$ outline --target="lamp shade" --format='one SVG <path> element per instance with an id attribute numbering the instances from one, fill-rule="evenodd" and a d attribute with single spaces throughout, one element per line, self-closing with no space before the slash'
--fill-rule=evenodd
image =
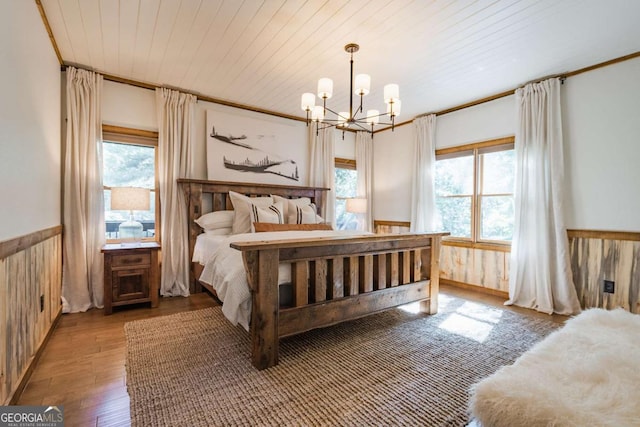
<path id="1" fill-rule="evenodd" d="M 386 103 L 390 103 L 390 102 L 399 100 L 399 86 L 396 84 L 388 84 L 384 86 L 384 100 Z"/>
<path id="2" fill-rule="evenodd" d="M 350 198 L 346 200 L 346 211 L 352 213 L 361 214 L 367 212 L 367 198 Z"/>
<path id="3" fill-rule="evenodd" d="M 366 119 L 367 123 L 372 124 L 378 124 L 379 122 L 379 110 L 371 109 L 372 110 L 367 110 L 367 115 Z"/>
<path id="4" fill-rule="evenodd" d="M 332 97 L 333 87 L 333 83 L 332 79 L 328 78 L 321 78 L 318 82 L 318 97 L 320 98 L 324 98 L 328 99 Z"/>
<path id="5" fill-rule="evenodd" d="M 303 111 L 312 111 L 314 106 L 315 106 L 315 94 L 311 93 L 303 93 L 301 99 L 301 107 Z"/>
<path id="6" fill-rule="evenodd" d="M 322 105 L 318 105 L 314 107 L 312 111 L 312 120 L 315 120 L 320 122 L 324 120 L 325 115 L 325 111 Z"/>
<path id="7" fill-rule="evenodd" d="M 401 102 L 398 98 L 398 100 L 396 100 L 392 103 L 387 104 L 387 113 L 392 116 L 395 117 L 399 116 L 399 115 L 401 111 Z"/>
<path id="8" fill-rule="evenodd" d="M 364 96 L 368 94 L 370 90 L 370 86 L 371 80 L 370 76 L 366 74 L 358 74 L 355 78 L 355 88 L 354 93 L 357 95 Z"/>
<path id="9" fill-rule="evenodd" d="M 111 190 L 111 210 L 127 210 L 131 211 L 135 210 L 142 211 L 148 211 L 150 208 L 150 190 L 145 188 L 125 187 L 113 187 Z"/>

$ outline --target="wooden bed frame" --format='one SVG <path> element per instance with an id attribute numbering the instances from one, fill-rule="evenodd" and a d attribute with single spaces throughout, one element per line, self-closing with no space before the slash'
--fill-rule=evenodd
<path id="1" fill-rule="evenodd" d="M 231 243 L 232 247 L 242 252 L 252 299 L 251 329 L 252 345 L 252 362 L 256 368 L 262 369 L 277 365 L 279 338 L 357 318 L 408 303 L 419 301 L 422 312 L 436 314 L 438 305 L 440 240 L 449 233 L 417 233 L 413 234 L 389 234 L 354 237 L 319 238 Z M 204 195 L 212 194 L 211 208 L 215 211 L 233 208 L 227 195 L 230 190 L 250 196 L 276 194 L 285 197 L 310 197 L 317 206 L 321 205 L 325 188 L 236 183 L 180 179 L 179 183 L 185 191 L 188 207 L 190 256 L 192 256 L 196 238 L 201 231 L 194 220 L 203 214 Z M 279 303 L 278 280 L 278 263 L 291 263 L 293 302 L 291 307 L 281 307 Z M 200 292 L 203 285 L 196 280 L 200 271 L 199 264 L 191 263 L 192 292 Z"/>

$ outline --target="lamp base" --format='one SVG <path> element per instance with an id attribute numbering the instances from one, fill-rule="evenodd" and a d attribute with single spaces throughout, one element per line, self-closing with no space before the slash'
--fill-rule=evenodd
<path id="1" fill-rule="evenodd" d="M 139 222 L 130 220 L 124 222 L 119 225 L 118 234 L 119 239 L 130 239 L 134 241 L 138 241 L 142 239 L 143 235 L 143 225 Z"/>

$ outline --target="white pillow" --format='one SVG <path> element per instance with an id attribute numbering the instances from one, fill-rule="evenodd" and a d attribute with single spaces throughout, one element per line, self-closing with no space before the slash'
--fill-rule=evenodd
<path id="1" fill-rule="evenodd" d="M 288 224 L 314 224 L 323 222 L 323 220 L 317 213 L 316 207 L 313 203 L 303 207 L 295 206 L 294 210 L 291 210 L 288 219 Z"/>
<path id="2" fill-rule="evenodd" d="M 196 223 L 205 230 L 213 230 L 223 228 L 228 228 L 232 227 L 234 215 L 234 213 L 232 210 L 224 211 L 218 211 L 205 214 L 194 220 Z"/>
<path id="3" fill-rule="evenodd" d="M 232 233 L 232 228 L 230 227 L 224 227 L 226 228 L 221 228 L 215 229 L 205 230 L 205 234 L 210 235 L 231 235 Z"/>
<path id="4" fill-rule="evenodd" d="M 253 204 L 259 207 L 267 207 L 273 205 L 273 200 L 271 196 L 263 197 L 248 197 L 232 191 L 229 191 L 229 195 L 234 208 L 235 213 L 233 219 L 232 232 L 233 234 L 248 233 L 252 231 L 252 224 L 250 212 L 251 212 L 251 205 Z"/>
<path id="5" fill-rule="evenodd" d="M 290 199 L 275 195 L 271 195 L 276 202 L 281 201 L 283 202 L 284 208 L 283 215 L 289 224 L 289 217 L 296 214 L 296 207 L 306 207 L 311 205 L 311 198 L 305 197 Z"/>
<path id="6" fill-rule="evenodd" d="M 253 224 L 257 222 L 261 223 L 284 224 L 283 207 L 284 206 L 282 202 L 278 202 L 266 207 L 260 207 L 254 204 L 251 204 L 251 231 L 255 233 L 255 228 Z"/>

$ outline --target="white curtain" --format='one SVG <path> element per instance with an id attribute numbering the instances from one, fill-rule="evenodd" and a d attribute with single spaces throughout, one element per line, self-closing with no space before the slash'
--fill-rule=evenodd
<path id="1" fill-rule="evenodd" d="M 161 272 L 161 296 L 189 296 L 189 256 L 187 208 L 183 193 L 177 183 L 177 178 L 191 178 L 193 174 L 193 162 L 191 150 L 195 136 L 194 124 L 196 100 L 195 96 L 164 88 L 156 88 L 156 101 L 159 132 L 158 144 L 159 156 L 158 162 L 161 214 L 162 261 Z"/>
<path id="2" fill-rule="evenodd" d="M 371 133 L 361 131 L 356 133 L 355 146 L 355 150 L 357 174 L 357 197 L 366 199 L 366 212 L 363 217 L 363 231 L 373 232 L 372 189 L 373 161 L 373 139 Z"/>
<path id="3" fill-rule="evenodd" d="M 506 303 L 535 309 L 547 313 L 571 314 L 579 312 L 580 308 L 572 278 L 566 230 L 563 215 L 563 205 L 564 168 L 560 92 L 560 79 L 554 78 L 539 83 L 529 84 L 516 91 L 517 114 L 517 125 L 515 141 L 516 167 L 515 200 L 515 222 L 511 253 L 509 292 L 511 298 Z"/>
<path id="4" fill-rule="evenodd" d="M 330 188 L 325 194 L 323 206 L 321 209 L 321 215 L 327 223 L 331 223 L 335 228 L 335 146 L 334 148 L 335 131 L 333 127 L 317 130 L 317 123 L 313 122 L 308 126 L 309 134 L 308 134 L 310 150 L 310 170 L 309 185 Z"/>
<path id="5" fill-rule="evenodd" d="M 435 113 L 418 118 L 413 121 L 414 133 L 414 150 L 413 173 L 411 219 L 410 232 L 416 232 L 433 231 L 439 229 L 439 216 L 436 208 L 435 197 L 435 142 L 436 120 Z"/>
<path id="6" fill-rule="evenodd" d="M 66 139 L 64 158 L 64 214 L 64 256 L 62 290 L 63 312 L 67 313 L 85 311 L 92 307 L 103 308 L 103 260 L 101 249 L 105 241 L 104 202 L 102 176 L 101 94 L 103 79 L 101 75 L 89 71 L 68 67 L 66 73 L 66 98 L 67 110 Z"/>

